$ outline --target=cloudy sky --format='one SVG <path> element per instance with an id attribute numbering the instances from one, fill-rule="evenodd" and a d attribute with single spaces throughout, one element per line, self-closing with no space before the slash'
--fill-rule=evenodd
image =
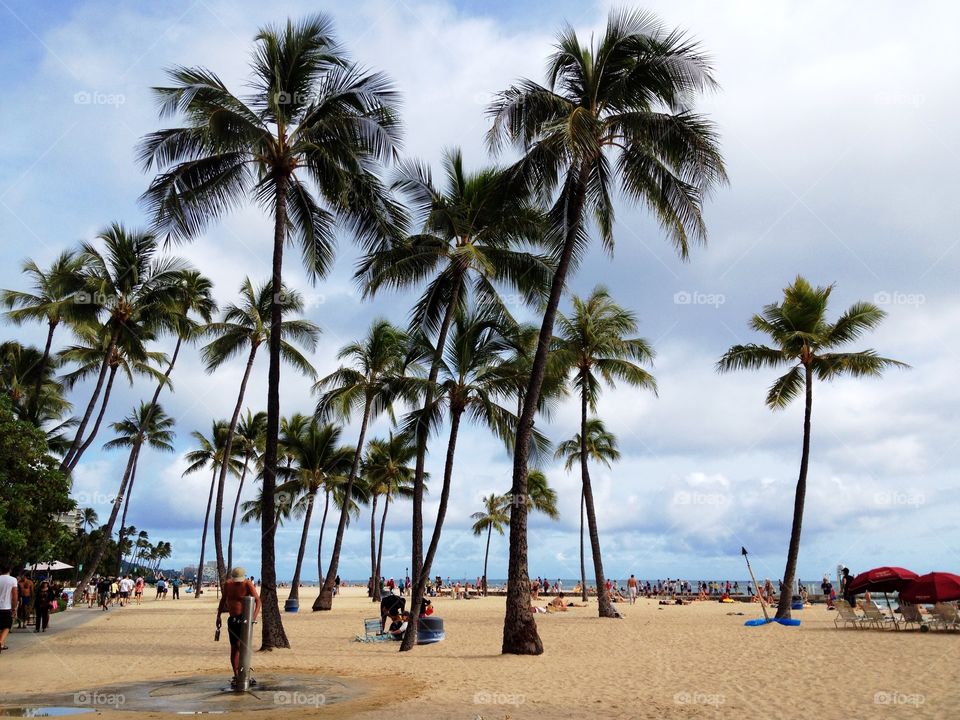
<path id="1" fill-rule="evenodd" d="M 645 213 L 620 203 L 613 259 L 596 247 L 569 286 L 582 295 L 601 282 L 640 319 L 642 335 L 655 345 L 659 398 L 625 388 L 605 391 L 599 412 L 622 445 L 622 461 L 593 471 L 606 571 L 614 577 L 744 577 L 739 546 L 751 549 L 759 575 L 781 576 L 800 450 L 802 407 L 772 413 L 762 404 L 771 373 L 718 376 L 712 366 L 729 345 L 756 340 L 746 321 L 799 273 L 818 284 L 834 284 L 834 313 L 860 298 L 881 303 L 890 316 L 863 344 L 913 366 L 878 380 L 843 380 L 815 390 L 813 447 L 800 565 L 801 578 L 812 579 L 844 562 L 856 571 L 878 564 L 904 565 L 920 572 L 957 569 L 957 385 L 960 255 L 954 165 L 960 157 L 955 127 L 959 57 L 952 49 L 960 10 L 948 3 L 870 3 L 647 2 L 666 24 L 690 31 L 712 55 L 722 90 L 699 105 L 718 123 L 731 180 L 706 206 L 710 242 L 683 264 Z M 172 64 L 208 66 L 234 88 L 242 85 L 256 28 L 326 8 L 350 52 L 361 64 L 389 72 L 404 96 L 405 153 L 436 164 L 444 147 L 459 145 L 473 168 L 489 162 L 483 144 L 489 95 L 521 76 L 541 79 L 554 32 L 567 20 L 585 38 L 602 28 L 607 6 L 586 2 L 373 2 L 333 3 L 182 0 L 158 4 L 0 0 L 0 127 L 0 287 L 22 287 L 18 263 L 28 256 L 42 264 L 116 219 L 134 227 L 146 224 L 136 200 L 149 181 L 134 164 L 133 146 L 159 123 L 150 89 Z M 173 565 L 196 563 L 208 481 L 204 474 L 181 478 L 190 434 L 231 411 L 242 367 L 236 363 L 208 377 L 192 349 L 174 371 L 175 393 L 162 401 L 177 421 L 177 453 L 144 455 L 130 512 L 132 524 L 174 544 Z M 472 427 L 462 434 L 453 495 L 435 572 L 473 578 L 482 571 L 483 545 L 468 529 L 482 495 L 509 488 L 509 462 L 497 440 Z M 284 272 L 309 298 L 308 316 L 324 330 L 314 361 L 320 373 L 332 371 L 337 348 L 361 334 L 376 315 L 404 324 L 410 298 L 396 295 L 362 303 L 351 278 L 356 254 L 344 237 L 336 269 L 327 280 L 311 288 L 291 252 Z M 194 243 L 174 249 L 214 279 L 219 302 L 231 301 L 244 275 L 261 282 L 269 272 L 271 225 L 256 208 L 238 211 Z M 570 578 L 578 575 L 578 481 L 557 464 L 546 471 L 561 500 L 561 521 L 532 520 L 531 573 Z M 105 514 L 124 467 L 121 454 L 90 451 L 76 474 L 75 497 Z M 409 562 L 409 505 L 397 504 L 387 531 L 384 574 L 401 576 Z M 345 579 L 369 575 L 367 518 L 349 531 L 340 570 Z M 287 371 L 282 390 L 283 413 L 312 410 L 309 383 Z M 301 528 L 294 523 L 280 531 L 279 576 L 290 577 Z M 569 403 L 544 428 L 561 440 L 577 430 L 577 406 Z M 239 535 L 239 559 L 258 575 L 258 531 L 245 527 Z M 149 391 L 140 385 L 118 390 L 111 408 L 112 420 L 124 414 Z M 254 410 L 265 405 L 266 362 L 261 359 L 247 395 Z M 496 538 L 491 552 L 491 578 L 506 574 L 506 539 Z M 1 336 L 40 343 L 43 329 L 3 326 Z M 311 535 L 305 578 L 315 577 L 316 528 Z M 437 442 L 427 468 L 438 477 L 442 455 Z"/>

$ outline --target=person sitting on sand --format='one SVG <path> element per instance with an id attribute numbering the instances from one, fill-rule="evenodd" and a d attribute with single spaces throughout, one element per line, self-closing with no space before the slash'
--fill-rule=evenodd
<path id="1" fill-rule="evenodd" d="M 555 598 L 547 604 L 546 609 L 549 612 L 567 612 L 567 607 L 564 598 L 564 594 L 560 591 Z"/>
<path id="2" fill-rule="evenodd" d="M 232 686 L 236 686 L 240 673 L 241 642 L 243 635 L 243 599 L 249 596 L 255 599 L 255 606 L 253 616 L 253 622 L 257 618 L 261 609 L 261 600 L 253 582 L 247 578 L 245 570 L 241 567 L 234 567 L 231 572 L 229 578 L 222 586 L 222 594 L 218 608 L 216 626 L 219 631 L 221 624 L 221 616 L 225 611 L 228 615 L 227 626 L 230 648 L 230 660 L 233 672 Z"/>
<path id="3" fill-rule="evenodd" d="M 398 614 L 395 613 L 391 618 L 392 621 L 387 631 L 394 639 L 401 640 L 407 629 L 409 622 L 410 616 L 408 611 L 404 611 Z"/>

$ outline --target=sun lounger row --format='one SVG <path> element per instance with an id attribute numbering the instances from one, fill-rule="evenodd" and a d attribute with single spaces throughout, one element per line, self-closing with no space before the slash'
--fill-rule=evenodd
<path id="1" fill-rule="evenodd" d="M 885 612 L 874 603 L 864 605 L 862 615 L 842 599 L 836 602 L 837 615 L 833 621 L 837 628 L 851 626 L 857 629 L 870 628 L 886 629 L 891 627 L 898 630 L 902 624 L 906 628 L 913 626 L 923 629 L 938 628 L 948 630 L 960 630 L 960 612 L 955 604 L 949 603 L 938 603 L 930 611 L 929 616 L 924 616 L 917 605 L 902 603 L 899 609 L 901 620 Z"/>

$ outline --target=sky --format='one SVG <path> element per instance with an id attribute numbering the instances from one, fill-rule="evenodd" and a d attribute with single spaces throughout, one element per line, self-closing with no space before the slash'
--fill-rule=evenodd
<path id="1" fill-rule="evenodd" d="M 957 384 L 960 256 L 955 168 L 960 156 L 955 124 L 960 57 L 953 50 L 960 9 L 951 3 L 839 3 L 651 1 L 642 6 L 699 40 L 711 57 L 721 88 L 697 105 L 717 123 L 730 178 L 705 204 L 709 240 L 683 263 L 646 212 L 619 198 L 612 257 L 596 244 L 569 283 L 569 292 L 585 296 L 599 283 L 639 318 L 640 334 L 654 344 L 659 395 L 623 387 L 604 390 L 598 413 L 621 443 L 621 461 L 592 471 L 605 569 L 609 577 L 744 578 L 740 546 L 749 548 L 759 576 L 782 576 L 800 454 L 802 405 L 772 413 L 763 403 L 773 372 L 717 375 L 713 364 L 732 344 L 759 341 L 747 321 L 799 274 L 819 285 L 835 284 L 830 307 L 834 317 L 856 300 L 874 301 L 889 313 L 884 324 L 851 349 L 871 348 L 912 366 L 877 379 L 840 380 L 814 390 L 812 454 L 799 567 L 800 578 L 813 580 L 845 563 L 855 572 L 884 563 L 921 571 L 958 569 Z M 27 256 L 42 264 L 117 220 L 136 228 L 149 223 L 137 200 L 150 181 L 133 160 L 137 139 L 161 126 L 151 92 L 171 65 L 206 66 L 241 89 L 257 28 L 318 11 L 328 12 L 354 60 L 389 74 L 403 96 L 404 154 L 437 165 L 444 147 L 460 146 L 472 169 L 491 163 L 483 142 L 490 96 L 522 76 L 542 81 L 554 34 L 568 21 L 584 39 L 602 30 L 608 5 L 588 2 L 275 2 L 180 0 L 161 3 L 0 1 L 0 221 L 0 288 L 22 288 L 19 265 Z M 212 418 L 227 417 L 235 402 L 242 362 L 205 374 L 196 348 L 190 348 L 174 371 L 174 393 L 161 401 L 177 423 L 176 452 L 143 454 L 128 522 L 173 545 L 172 566 L 196 564 L 209 480 L 205 473 L 182 477 L 192 430 L 208 431 Z M 404 325 L 412 295 L 388 294 L 363 302 L 351 275 L 358 254 L 344 235 L 333 273 L 313 287 L 289 252 L 284 277 L 307 296 L 307 316 L 324 331 L 312 360 L 321 376 L 335 369 L 337 348 L 362 335 L 376 316 Z M 484 495 L 509 489 L 511 465 L 502 445 L 485 430 L 470 426 L 461 433 L 451 499 L 435 573 L 473 579 L 482 572 L 483 540 L 472 535 L 470 518 Z M 260 283 L 269 273 L 272 230 L 268 217 L 249 205 L 235 212 L 192 243 L 171 249 L 212 278 L 219 303 L 232 302 L 245 275 Z M 560 521 L 533 516 L 530 531 L 530 574 L 577 578 L 579 478 L 552 462 L 544 468 L 560 499 Z M 106 517 L 125 465 L 122 453 L 91 449 L 76 472 L 73 497 Z M 383 574 L 400 577 L 409 565 L 409 505 L 399 502 L 389 511 Z M 369 511 L 348 530 L 339 574 L 365 580 L 369 572 Z M 285 369 L 281 397 L 283 414 L 312 411 L 311 382 Z M 293 521 L 278 533 L 278 575 L 290 578 L 302 527 Z M 578 406 L 572 399 L 539 427 L 556 441 L 577 432 Z M 142 382 L 116 391 L 107 419 L 116 421 L 153 390 Z M 243 526 L 235 553 L 252 574 L 259 575 L 259 530 Z M 247 398 L 254 410 L 266 406 L 265 356 L 256 365 Z M 493 538 L 489 577 L 506 577 L 507 539 Z M 2 325 L 0 337 L 41 344 L 44 328 Z M 304 578 L 316 578 L 317 521 L 310 536 Z M 443 430 L 428 459 L 428 471 L 440 478 Z M 379 419 L 371 434 L 383 437 L 390 425 Z M 435 496 L 425 505 L 429 524 L 438 507 Z M 82 406 L 88 387 L 72 396 Z"/>

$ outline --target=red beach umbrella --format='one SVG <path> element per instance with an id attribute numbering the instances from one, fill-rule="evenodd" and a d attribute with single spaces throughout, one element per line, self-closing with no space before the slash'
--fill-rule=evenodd
<path id="1" fill-rule="evenodd" d="M 857 575 L 850 584 L 849 589 L 854 594 L 858 594 L 868 590 L 882 593 L 899 591 L 909 583 L 915 580 L 919 577 L 915 572 L 899 567 L 883 566 L 866 571 Z"/>
<path id="2" fill-rule="evenodd" d="M 932 572 L 919 577 L 903 587 L 899 596 L 902 601 L 913 603 L 928 603 L 947 602 L 960 599 L 960 576 L 944 572 Z"/>

